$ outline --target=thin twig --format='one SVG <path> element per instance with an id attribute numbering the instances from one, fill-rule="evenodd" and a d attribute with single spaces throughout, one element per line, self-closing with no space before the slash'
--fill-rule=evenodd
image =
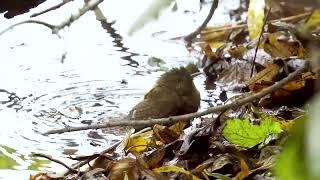
<path id="1" fill-rule="evenodd" d="M 62 2 L 53 6 L 49 8 L 44 10 L 37 13 L 32 14 L 30 17 L 35 17 L 46 13 L 50 11 L 55 10 L 59 8 L 72 1 L 74 0 L 63 0 Z"/>
<path id="2" fill-rule="evenodd" d="M 184 38 L 185 41 L 190 43 L 199 33 L 200 35 L 201 30 L 206 27 L 208 23 L 212 17 L 215 11 L 218 6 L 218 4 L 219 0 L 213 0 L 210 10 L 206 18 L 202 24 L 193 32 L 186 36 Z"/>
<path id="3" fill-rule="evenodd" d="M 6 32 L 12 29 L 17 26 L 24 24 L 30 24 L 34 23 L 35 24 L 39 24 L 49 28 L 49 29 L 53 30 L 55 27 L 56 26 L 42 21 L 34 20 L 25 20 L 27 21 L 23 21 L 16 24 L 14 24 L 0 32 L 0 36 Z"/>
<path id="4" fill-rule="evenodd" d="M 70 167 L 61 161 L 53 158 L 51 156 L 40 153 L 33 153 L 30 155 L 37 157 L 42 157 L 54 162 L 55 162 L 63 166 L 69 170 L 69 171 L 74 173 L 78 173 L 79 172 L 75 169 Z"/>
<path id="5" fill-rule="evenodd" d="M 58 25 L 53 25 L 42 21 L 32 20 L 23 21 L 16 24 L 14 24 L 4 30 L 0 32 L 0 36 L 9 30 L 12 29 L 17 26 L 20 25 L 28 23 L 33 23 L 43 25 L 51 29 L 53 34 L 58 34 L 59 31 L 67 26 L 69 26 L 83 15 L 89 11 L 93 9 L 100 4 L 104 0 L 92 0 L 87 3 L 85 3 L 83 7 L 81 9 L 80 8 L 76 14 L 70 16 L 69 18 L 62 22 Z"/>
<path id="6" fill-rule="evenodd" d="M 258 49 L 259 49 L 259 47 L 262 35 L 264 31 L 264 28 L 266 24 L 269 14 L 271 11 L 271 7 L 269 7 L 269 8 L 263 21 L 263 22 L 259 36 L 255 50 L 254 56 L 251 68 L 250 77 L 252 77 L 255 65 L 256 58 Z"/>
<path id="7" fill-rule="evenodd" d="M 219 112 L 246 104 L 255 100 L 263 97 L 270 93 L 275 91 L 280 88 L 287 83 L 292 80 L 305 70 L 309 66 L 305 65 L 305 66 L 288 75 L 287 77 L 278 82 L 273 85 L 266 88 L 257 93 L 253 94 L 249 93 L 246 97 L 237 100 L 229 104 L 208 108 L 207 110 L 198 112 L 192 113 L 176 116 L 172 116 L 167 118 L 163 118 L 147 120 L 128 120 L 107 122 L 103 124 L 92 125 L 88 126 L 76 127 L 72 127 L 55 130 L 51 130 L 44 133 L 44 135 L 54 134 L 68 132 L 84 130 L 105 128 L 117 126 L 130 126 L 137 127 L 145 126 L 143 127 L 150 126 L 156 124 L 167 124 L 174 123 L 180 121 L 187 121 L 190 119 L 200 117 L 207 114 Z"/>

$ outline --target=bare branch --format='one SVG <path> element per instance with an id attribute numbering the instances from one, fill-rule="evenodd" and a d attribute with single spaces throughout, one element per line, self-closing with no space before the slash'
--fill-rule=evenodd
<path id="1" fill-rule="evenodd" d="M 67 26 L 69 26 L 75 21 L 80 18 L 80 17 L 86 13 L 91 10 L 93 10 L 104 0 L 92 0 L 88 2 L 80 9 L 79 10 L 77 14 L 72 15 L 66 20 L 59 25 L 58 25 L 52 30 L 54 34 L 59 33 L 57 32 Z"/>
<path id="2" fill-rule="evenodd" d="M 30 23 L 33 23 L 43 25 L 51 29 L 53 34 L 58 34 L 59 31 L 67 26 L 69 26 L 83 15 L 89 11 L 94 9 L 104 0 L 92 0 L 88 2 L 84 4 L 84 5 L 81 9 L 80 8 L 76 14 L 72 15 L 67 19 L 58 25 L 54 25 L 41 21 L 33 20 L 29 20 L 25 21 L 15 24 L 4 30 L 0 32 L 0 36 L 9 30 L 19 25 Z"/>
<path id="3" fill-rule="evenodd" d="M 63 0 L 62 2 L 51 7 L 45 10 L 41 11 L 37 13 L 32 14 L 30 17 L 34 17 L 44 14 L 53 10 L 55 10 L 72 1 L 74 0 Z"/>
<path id="4" fill-rule="evenodd" d="M 26 20 L 28 21 L 23 21 L 16 24 L 12 25 L 4 30 L 0 32 L 0 36 L 4 34 L 6 32 L 12 29 L 17 26 L 24 24 L 30 24 L 34 23 L 35 24 L 39 24 L 49 28 L 52 30 L 56 27 L 55 26 L 51 24 L 41 21 L 33 20 Z"/>
<path id="5" fill-rule="evenodd" d="M 206 27 L 208 23 L 212 17 L 215 11 L 218 6 L 218 4 L 219 0 L 213 0 L 212 5 L 208 14 L 205 20 L 204 21 L 195 31 L 184 37 L 184 40 L 190 43 L 199 33 L 200 35 L 201 30 Z"/>
<path id="6" fill-rule="evenodd" d="M 150 126 L 156 124 L 169 124 L 174 123 L 180 121 L 189 121 L 190 119 L 200 117 L 207 114 L 219 112 L 233 108 L 235 108 L 266 96 L 266 95 L 275 91 L 295 78 L 301 73 L 307 69 L 308 65 L 306 64 L 301 68 L 290 74 L 285 78 L 271 86 L 268 87 L 255 94 L 249 94 L 245 97 L 237 100 L 229 104 L 208 108 L 207 110 L 193 113 L 186 114 L 178 116 L 174 116 L 166 118 L 153 119 L 149 120 L 133 120 L 113 121 L 102 124 L 78 127 L 72 127 L 55 130 L 48 131 L 43 134 L 45 135 L 76 131 L 92 129 L 96 129 L 112 127 L 117 126 L 124 126 L 143 127 Z"/>

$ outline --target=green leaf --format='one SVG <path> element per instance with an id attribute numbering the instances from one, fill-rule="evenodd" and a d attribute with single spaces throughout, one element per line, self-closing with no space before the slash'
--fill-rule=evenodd
<path id="1" fill-rule="evenodd" d="M 237 145 L 244 147 L 249 147 L 249 148 L 261 143 L 264 142 L 267 137 L 272 134 L 278 134 L 282 131 L 280 123 L 279 123 L 274 120 L 276 119 L 271 116 L 266 116 L 260 121 L 260 125 L 257 125 L 250 123 L 249 119 L 243 119 L 243 120 L 235 118 L 236 119 L 229 119 L 227 120 L 227 124 L 224 129 L 223 132 L 224 137 L 230 142 Z"/>
<path id="2" fill-rule="evenodd" d="M 296 122 L 291 134 L 287 140 L 281 153 L 278 158 L 275 168 L 275 174 L 278 180 L 285 180 L 289 179 L 291 180 L 310 179 L 308 174 L 308 170 L 306 162 L 305 153 L 305 130 L 306 122 L 307 118 L 305 116 L 301 116 L 293 120 Z"/>
<path id="3" fill-rule="evenodd" d="M 156 19 L 158 18 L 161 11 L 169 6 L 173 1 L 171 0 L 154 0 L 153 2 L 145 12 L 135 21 L 130 29 L 128 34 L 131 35 L 135 32 L 140 29 L 147 23 L 154 19 Z"/>
<path id="4" fill-rule="evenodd" d="M 264 12 L 265 4 L 265 0 L 250 0 L 248 11 L 248 17 L 247 22 L 250 38 L 253 39 L 257 38 L 260 34 L 262 29 L 264 18 Z"/>

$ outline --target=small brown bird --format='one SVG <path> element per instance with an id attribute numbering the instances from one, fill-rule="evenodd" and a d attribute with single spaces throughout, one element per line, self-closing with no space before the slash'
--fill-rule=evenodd
<path id="1" fill-rule="evenodd" d="M 144 100 L 137 104 L 129 113 L 128 118 L 135 120 L 142 120 L 154 118 L 161 118 L 195 112 L 197 111 L 200 105 L 200 94 L 194 85 L 193 80 L 186 68 L 182 67 L 180 68 L 175 68 L 164 74 L 158 79 L 154 87 L 145 95 Z"/>

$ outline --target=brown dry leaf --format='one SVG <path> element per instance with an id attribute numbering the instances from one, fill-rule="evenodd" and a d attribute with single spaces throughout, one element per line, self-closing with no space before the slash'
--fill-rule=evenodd
<path id="1" fill-rule="evenodd" d="M 249 170 L 250 171 L 248 166 L 244 159 L 241 159 L 240 161 L 240 165 L 241 171 L 236 175 L 235 179 L 238 180 L 242 180 L 246 178 L 249 174 Z"/>
<path id="2" fill-rule="evenodd" d="M 177 134 L 179 135 L 182 134 L 185 128 L 188 123 L 189 122 L 185 122 L 182 121 L 178 122 L 169 127 L 169 129 L 173 131 Z"/>
<path id="3" fill-rule="evenodd" d="M 159 167 L 160 163 L 161 163 L 165 155 L 166 151 L 166 149 L 162 147 L 162 148 L 157 149 L 152 152 L 153 153 L 147 154 L 147 155 L 143 157 L 143 160 L 147 163 L 150 168 Z"/>
<path id="4" fill-rule="evenodd" d="M 287 33 L 280 31 L 277 32 L 268 34 L 266 38 L 263 43 L 264 50 L 269 53 L 272 57 L 283 58 L 283 59 L 288 58 L 294 56 L 296 56 L 300 58 L 304 58 L 305 56 L 305 50 L 301 43 L 296 39 L 295 39 Z"/>
<path id="5" fill-rule="evenodd" d="M 54 179 L 50 177 L 45 173 L 39 173 L 33 176 L 29 176 L 31 177 L 28 179 L 33 180 L 50 180 Z"/>
<path id="6" fill-rule="evenodd" d="M 273 83 L 274 82 L 274 78 L 279 74 L 279 71 L 281 67 L 278 64 L 275 63 L 267 65 L 265 69 L 261 71 L 249 80 L 247 84 L 249 85 L 250 92 L 251 91 L 255 90 L 254 92 L 257 90 L 257 87 L 254 86 L 256 86 Z M 258 88 L 259 91 L 261 89 L 259 88 Z"/>
<path id="7" fill-rule="evenodd" d="M 154 136 L 163 143 L 166 144 L 170 143 L 178 139 L 187 124 L 187 122 L 178 122 L 169 127 L 159 125 L 155 125 L 153 128 Z"/>
<path id="8" fill-rule="evenodd" d="M 240 45 L 236 47 L 230 47 L 232 48 L 228 49 L 228 53 L 233 57 L 237 59 L 241 59 L 246 52 L 247 52 L 247 48 L 242 45 Z"/>
<path id="9" fill-rule="evenodd" d="M 210 46 L 209 44 L 205 43 L 203 44 L 200 45 L 200 46 L 204 54 L 209 58 L 218 58 L 217 54 L 214 52 L 213 51 Z"/>
<path id="10" fill-rule="evenodd" d="M 316 84 L 320 83 L 320 80 L 315 77 L 312 72 L 307 72 L 303 74 L 299 77 L 301 78 L 290 82 L 285 85 L 280 89 L 272 93 L 268 96 L 260 100 L 259 104 L 260 106 L 269 108 L 272 107 L 284 105 L 297 106 L 301 106 L 311 97 L 317 92 L 315 88 Z"/>
<path id="11" fill-rule="evenodd" d="M 142 179 L 161 179 L 159 174 L 158 176 L 150 170 L 140 164 L 138 160 L 131 158 L 126 158 L 128 159 L 124 159 L 117 161 L 112 162 L 108 168 L 106 169 L 109 173 L 107 178 L 111 180 L 121 180 L 125 179 L 129 180 Z"/>
<path id="12" fill-rule="evenodd" d="M 179 138 L 179 134 L 178 134 L 172 130 L 165 126 L 157 125 L 156 124 L 153 128 L 154 136 L 163 143 L 166 144 L 167 144 L 174 141 L 175 140 Z"/>

